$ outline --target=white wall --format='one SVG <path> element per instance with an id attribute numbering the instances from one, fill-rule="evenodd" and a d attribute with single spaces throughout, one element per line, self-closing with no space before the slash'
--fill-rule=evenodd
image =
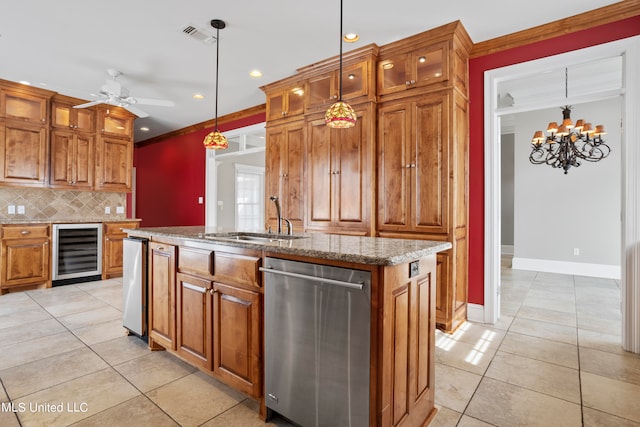
<path id="1" fill-rule="evenodd" d="M 514 268 L 526 268 L 527 261 L 536 260 L 541 261 L 534 268 L 543 268 L 544 262 L 549 261 L 549 265 L 563 263 L 580 263 L 607 266 L 620 266 L 621 224 L 621 98 L 616 98 L 598 102 L 573 106 L 571 117 L 575 121 L 582 118 L 594 124 L 604 124 L 608 132 L 605 139 L 612 150 L 608 158 L 596 163 L 585 162 L 579 167 L 570 169 L 568 175 L 564 175 L 563 170 L 544 165 L 534 165 L 529 162 L 531 147 L 530 140 L 535 130 L 545 130 L 548 123 L 552 121 L 560 122 L 562 118 L 561 107 L 516 114 L 515 123 Z M 580 274 L 580 271 L 565 271 L 571 274 Z M 579 255 L 574 255 L 574 248 L 579 248 Z M 556 271 L 552 268 L 545 271 Z"/>

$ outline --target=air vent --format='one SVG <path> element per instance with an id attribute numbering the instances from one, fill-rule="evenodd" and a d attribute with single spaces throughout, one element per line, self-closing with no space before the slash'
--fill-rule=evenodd
<path id="1" fill-rule="evenodd" d="M 216 37 L 199 28 L 192 24 L 187 24 L 179 29 L 179 31 L 188 36 L 202 42 L 207 45 L 213 45 L 216 41 Z"/>

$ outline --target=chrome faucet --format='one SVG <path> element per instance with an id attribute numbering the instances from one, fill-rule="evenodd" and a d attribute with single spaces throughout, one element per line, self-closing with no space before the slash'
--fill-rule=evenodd
<path id="1" fill-rule="evenodd" d="M 286 218 L 282 218 L 281 214 L 281 210 L 278 197 L 274 195 L 270 196 L 270 200 L 274 202 L 276 208 L 277 216 L 277 233 L 282 235 L 282 221 L 285 221 L 287 224 L 287 235 L 293 235 L 293 226 L 290 220 Z"/>

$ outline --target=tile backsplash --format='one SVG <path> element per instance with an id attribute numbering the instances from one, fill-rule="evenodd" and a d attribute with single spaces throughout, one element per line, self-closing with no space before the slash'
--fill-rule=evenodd
<path id="1" fill-rule="evenodd" d="M 58 190 L 29 188 L 0 188 L 0 220 L 114 220 L 126 218 L 126 197 L 126 193 L 120 193 Z M 14 206 L 16 214 L 9 214 L 10 206 Z M 24 213 L 19 213 L 19 206 L 24 206 Z M 125 213 L 116 213 L 119 206 Z M 104 213 L 108 206 L 111 214 Z"/>

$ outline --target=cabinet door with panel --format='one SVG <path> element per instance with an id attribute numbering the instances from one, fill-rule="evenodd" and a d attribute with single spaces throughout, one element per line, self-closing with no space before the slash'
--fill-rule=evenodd
<path id="1" fill-rule="evenodd" d="M 210 292 L 213 288 L 213 283 L 209 280 L 182 273 L 177 273 L 176 302 L 176 344 L 177 352 L 186 360 L 195 365 L 212 371 L 212 353 L 213 349 L 212 338 L 212 312 L 212 298 Z"/>
<path id="2" fill-rule="evenodd" d="M 67 130 L 94 134 L 96 129 L 96 111 L 94 107 L 82 108 L 72 108 L 88 101 L 57 95 L 55 95 L 51 104 L 51 127 Z"/>
<path id="3" fill-rule="evenodd" d="M 449 227 L 449 172 L 448 95 L 435 94 L 422 97 L 418 100 L 380 106 L 378 116 L 378 229 L 382 231 L 404 231 L 447 234 Z"/>
<path id="4" fill-rule="evenodd" d="M 278 196 L 281 207 L 281 216 L 291 221 L 295 229 L 302 230 L 304 221 L 304 140 L 304 122 L 296 121 L 267 128 L 266 135 L 266 162 L 265 185 L 266 189 L 265 200 L 266 213 L 265 218 L 274 231 L 277 229 L 277 217 L 274 203 L 269 198 L 273 195 Z"/>
<path id="5" fill-rule="evenodd" d="M 216 376 L 234 388 L 249 395 L 257 397 L 262 395 L 261 354 L 261 318 L 262 314 L 260 293 L 221 283 L 213 282 L 213 371 Z"/>
<path id="6" fill-rule="evenodd" d="M 95 148 L 95 135 L 69 131 L 54 130 L 51 132 L 50 147 L 50 173 L 49 186 L 53 188 L 82 189 L 92 189 L 94 180 Z"/>
<path id="7" fill-rule="evenodd" d="M 150 349 L 159 349 L 163 348 L 175 350 L 175 301 L 176 261 L 177 251 L 175 246 L 163 243 L 149 242 L 148 249 L 148 281 L 148 315 L 149 345 Z"/>
<path id="8" fill-rule="evenodd" d="M 129 139 L 112 137 L 103 135 L 98 138 L 97 145 L 96 168 L 96 177 L 95 188 L 101 190 L 119 192 L 127 192 L 131 191 L 133 159 L 133 142 Z"/>
<path id="9" fill-rule="evenodd" d="M 103 247 L 102 270 L 102 279 L 105 280 L 112 277 L 118 277 L 122 276 L 123 270 L 123 240 L 127 235 L 122 229 L 129 229 L 138 228 L 139 223 L 137 222 L 108 222 L 103 224 Z"/>
<path id="10" fill-rule="evenodd" d="M 307 83 L 306 109 L 312 109 L 319 107 L 326 107 L 338 100 L 340 89 L 340 70 L 335 70 L 330 72 L 309 78 Z M 344 65 L 342 73 L 342 95 L 343 100 L 357 100 L 357 98 L 368 95 L 369 61 L 363 61 L 353 64 Z"/>
<path id="11" fill-rule="evenodd" d="M 378 76 L 377 95 L 383 95 L 445 82 L 449 79 L 449 60 L 448 56 L 449 50 L 447 41 L 431 45 L 419 47 L 409 52 L 382 54 L 378 64 Z"/>
<path id="12" fill-rule="evenodd" d="M 307 128 L 308 141 L 306 149 L 309 161 L 307 173 L 308 181 L 308 210 L 307 227 L 311 229 L 330 229 L 334 231 L 357 232 L 365 234 L 372 234 L 371 216 L 373 195 L 373 154 L 372 107 L 368 104 L 356 110 L 358 117 L 355 127 L 344 129 L 332 129 L 326 126 L 324 118 L 319 115 L 308 121 Z"/>
<path id="13" fill-rule="evenodd" d="M 46 186 L 46 179 L 48 168 L 48 153 L 47 146 L 48 130 L 45 126 L 12 120 L 0 121 L 0 182 L 11 185 L 42 187 Z"/>
<path id="14" fill-rule="evenodd" d="M 49 121 L 48 114 L 49 99 L 53 94 L 53 92 L 39 90 L 27 87 L 21 84 L 6 82 L 0 82 L 0 116 L 8 119 L 42 125 L 48 125 Z"/>
<path id="15" fill-rule="evenodd" d="M 43 287 L 50 287 L 50 229 L 49 225 L 28 225 L 4 225 L 1 230 L 2 236 L 0 249 L 1 255 L 0 293 L 6 292 L 12 288 L 39 285 Z"/>
<path id="16" fill-rule="evenodd" d="M 304 109 L 304 83 L 301 81 L 286 84 L 285 86 L 266 90 L 266 98 L 267 96 L 266 107 L 267 121 L 278 120 L 297 116 L 302 114 Z"/>

